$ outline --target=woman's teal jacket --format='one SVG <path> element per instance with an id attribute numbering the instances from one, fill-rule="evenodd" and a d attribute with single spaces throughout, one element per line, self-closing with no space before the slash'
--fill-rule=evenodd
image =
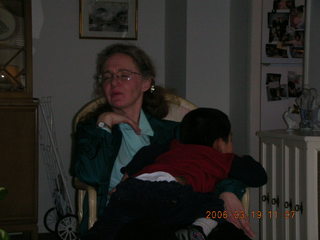
<path id="1" fill-rule="evenodd" d="M 77 127 L 74 137 L 74 145 L 72 174 L 79 179 L 84 182 L 95 187 L 97 191 L 98 203 L 97 201 L 98 217 L 102 214 L 107 202 L 107 197 L 111 174 L 113 166 L 121 144 L 122 134 L 117 124 L 112 129 L 112 134 L 106 131 L 97 126 L 96 119 L 91 119 L 84 122 L 80 122 Z M 171 121 L 158 119 L 146 114 L 146 116 L 154 132 L 154 136 L 150 137 L 150 144 L 166 144 L 178 136 L 179 123 Z M 87 226 L 87 212 L 88 206 L 84 206 L 84 223 L 81 223 L 81 230 Z"/>

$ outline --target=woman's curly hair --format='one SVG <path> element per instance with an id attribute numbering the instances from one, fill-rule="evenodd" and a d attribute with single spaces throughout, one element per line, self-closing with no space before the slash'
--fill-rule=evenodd
<path id="1" fill-rule="evenodd" d="M 98 54 L 97 61 L 96 70 L 95 95 L 99 97 L 103 96 L 102 84 L 99 77 L 103 69 L 103 66 L 108 59 L 112 56 L 116 54 L 124 54 L 132 58 L 132 59 L 138 68 L 140 72 L 143 77 L 151 79 L 151 83 L 154 87 L 154 91 L 149 90 L 144 93 L 142 106 L 143 110 L 152 116 L 157 118 L 161 118 L 165 117 L 168 113 L 169 108 L 165 96 L 166 91 L 164 88 L 155 85 L 155 81 L 156 73 L 155 68 L 150 58 L 143 50 L 138 47 L 134 45 L 117 43 L 109 46 L 105 48 L 102 52 Z M 97 116 L 103 112 L 108 111 L 112 111 L 111 105 L 107 104 L 103 104 L 98 107 L 94 113 L 90 113 L 90 116 L 86 116 L 85 118 L 90 117 L 93 115 Z"/>

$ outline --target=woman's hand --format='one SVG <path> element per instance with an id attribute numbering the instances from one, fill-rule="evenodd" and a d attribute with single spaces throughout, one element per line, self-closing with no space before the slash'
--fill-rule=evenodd
<path id="1" fill-rule="evenodd" d="M 138 125 L 138 123 L 127 117 L 123 115 L 117 113 L 111 112 L 107 112 L 100 114 L 97 121 L 97 125 L 100 122 L 104 122 L 110 129 L 115 125 L 121 123 L 126 123 L 130 125 L 138 135 L 140 134 L 141 130 Z"/>
<path id="2" fill-rule="evenodd" d="M 122 183 L 124 181 L 128 178 L 130 177 L 127 175 L 129 174 L 125 173 L 122 178 L 121 181 Z M 116 193 L 116 187 L 115 187 L 110 191 L 109 190 L 108 195 L 112 195 L 115 191 Z"/>
<path id="3" fill-rule="evenodd" d="M 226 220 L 233 224 L 238 228 L 243 230 L 246 235 L 251 238 L 252 238 L 256 235 L 255 234 L 251 228 L 248 218 L 246 215 L 244 208 L 241 202 L 237 197 L 236 195 L 230 192 L 222 192 L 224 193 L 220 194 L 220 198 L 224 201 L 224 207 L 228 214 L 226 215 L 228 216 Z"/>
<path id="4" fill-rule="evenodd" d="M 128 177 L 129 179 L 129 175 L 126 173 L 125 173 L 122 178 L 121 181 L 122 182 L 126 180 Z"/>
<path id="5" fill-rule="evenodd" d="M 108 192 L 109 197 L 110 196 L 115 192 L 116 192 L 116 187 L 112 189 Z"/>

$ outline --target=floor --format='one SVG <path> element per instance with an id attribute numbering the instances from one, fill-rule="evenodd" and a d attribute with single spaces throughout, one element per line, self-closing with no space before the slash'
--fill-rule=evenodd
<path id="1" fill-rule="evenodd" d="M 57 236 L 53 233 L 40 233 L 38 236 L 38 240 L 58 240 Z M 18 234 L 14 235 L 10 235 L 10 240 L 30 240 L 32 239 L 30 234 Z"/>
<path id="2" fill-rule="evenodd" d="M 41 233 L 40 235 L 39 233 L 39 237 L 38 240 L 54 240 L 58 239 L 54 233 Z"/>

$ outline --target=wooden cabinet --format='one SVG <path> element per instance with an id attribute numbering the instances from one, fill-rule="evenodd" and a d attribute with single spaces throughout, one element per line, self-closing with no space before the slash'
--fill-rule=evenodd
<path id="1" fill-rule="evenodd" d="M 319 187 L 318 183 L 320 142 L 320 132 L 306 132 L 300 131 L 288 132 L 284 130 L 259 131 L 260 143 L 261 162 L 268 174 L 268 181 L 267 185 L 262 187 L 260 194 L 260 209 L 263 216 L 261 217 L 260 240 L 301 240 L 307 239 L 309 240 L 318 239 L 319 235 Z"/>
<path id="2" fill-rule="evenodd" d="M 0 168 L 0 185 L 8 188 L 8 194 L 4 200 L 0 201 L 0 227 L 9 232 L 21 232 L 19 233 L 31 232 L 33 236 L 32 239 L 36 239 L 37 227 L 38 176 L 38 150 L 37 103 L 33 102 L 12 102 L 8 103 L 0 102 Z"/>
<path id="3" fill-rule="evenodd" d="M 37 101 L 33 100 L 32 87 L 32 63 L 31 0 L 0 0 L 0 21 L 1 25 L 0 36 L 0 186 L 7 189 L 8 193 L 4 200 L 0 200 L 0 228 L 5 230 L 10 233 L 14 234 L 23 235 L 21 239 L 37 239 L 37 226 L 38 218 L 37 214 L 38 204 L 38 148 Z"/>

